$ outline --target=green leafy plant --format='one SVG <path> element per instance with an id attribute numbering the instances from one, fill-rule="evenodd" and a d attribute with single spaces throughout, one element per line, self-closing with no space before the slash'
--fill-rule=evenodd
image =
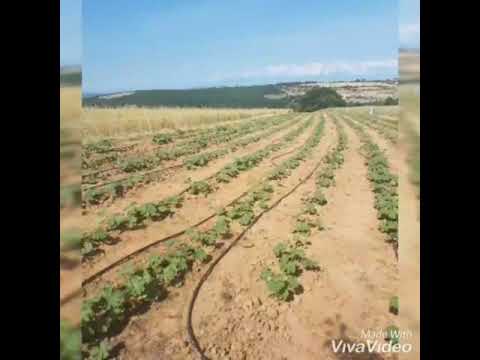
<path id="1" fill-rule="evenodd" d="M 316 215 L 318 214 L 317 209 L 313 203 L 307 203 L 304 209 L 304 213 L 311 215 Z"/>
<path id="2" fill-rule="evenodd" d="M 153 137 L 152 140 L 153 143 L 159 145 L 167 144 L 173 142 L 173 137 L 171 134 L 163 133 L 162 134 L 158 134 Z"/>
<path id="3" fill-rule="evenodd" d="M 62 250 L 78 250 L 82 248 L 82 234 L 78 231 L 73 230 L 65 232 L 64 231 L 61 235 Z"/>
<path id="4" fill-rule="evenodd" d="M 111 346 L 106 339 L 102 341 L 98 345 L 94 346 L 90 349 L 89 348 L 88 360 L 108 360 L 110 357 Z"/>
<path id="5" fill-rule="evenodd" d="M 213 228 L 213 231 L 217 234 L 223 237 L 229 236 L 230 232 L 230 220 L 227 216 L 223 215 L 219 215 L 221 216 L 218 216 L 217 220 Z"/>
<path id="6" fill-rule="evenodd" d="M 98 204 L 103 201 L 106 197 L 106 193 L 103 190 L 99 189 L 90 189 L 86 191 L 85 191 L 83 195 L 83 200 L 88 204 Z"/>
<path id="7" fill-rule="evenodd" d="M 386 334 L 385 340 L 390 342 L 393 345 L 395 345 L 399 343 L 400 335 L 400 331 L 398 327 L 394 325 L 390 325 L 392 326 L 387 327 L 386 331 L 387 335 Z"/>
<path id="8" fill-rule="evenodd" d="M 148 169 L 152 166 L 151 165 L 146 159 L 138 158 L 132 158 L 123 161 L 119 163 L 119 168 L 123 171 L 128 173 Z"/>
<path id="9" fill-rule="evenodd" d="M 322 206 L 327 204 L 327 200 L 325 196 L 321 190 L 319 189 L 317 189 L 313 195 L 309 198 L 309 201 L 314 204 Z"/>
<path id="10" fill-rule="evenodd" d="M 189 236 L 192 241 L 199 242 L 204 245 L 207 246 L 214 246 L 219 238 L 217 233 L 214 231 L 205 231 L 203 232 L 199 230 L 195 229 L 191 229 L 187 230 L 186 235 Z"/>
<path id="11" fill-rule="evenodd" d="M 390 299 L 389 306 L 389 311 L 394 314 L 397 315 L 398 315 L 399 311 L 399 298 L 398 296 L 394 296 Z"/>
<path id="12" fill-rule="evenodd" d="M 305 236 L 309 236 L 311 233 L 311 228 L 310 224 L 304 221 L 297 221 L 295 228 L 293 232 L 293 233 L 298 234 Z"/>
<path id="13" fill-rule="evenodd" d="M 66 321 L 62 320 L 60 322 L 60 360 L 81 360 L 81 333 L 78 329 L 71 327 Z"/>
<path id="14" fill-rule="evenodd" d="M 206 196 L 210 193 L 214 191 L 213 190 L 209 183 L 205 181 L 196 181 L 191 184 L 189 192 L 194 195 L 203 194 Z"/>
<path id="15" fill-rule="evenodd" d="M 99 228 L 91 232 L 84 233 L 81 238 L 81 252 L 83 256 L 88 256 L 95 252 L 98 247 L 102 244 L 108 243 L 111 239 L 110 235 L 107 232 L 100 228 Z"/>
<path id="16" fill-rule="evenodd" d="M 130 220 L 127 216 L 116 214 L 118 215 L 114 215 L 107 219 L 106 223 L 107 231 L 116 231 L 114 230 L 123 231 L 129 229 L 131 224 Z"/>
<path id="17" fill-rule="evenodd" d="M 247 202 L 243 201 L 245 202 L 239 202 L 232 210 L 228 212 L 228 217 L 233 220 L 237 220 L 241 225 L 246 226 L 250 225 L 253 220 L 254 220 L 255 216 L 251 202 Z"/>
<path id="18" fill-rule="evenodd" d="M 156 287 L 157 286 L 155 277 L 146 269 L 138 269 L 124 274 L 125 280 L 125 291 L 126 295 L 130 301 L 134 301 L 137 303 L 141 303 L 155 299 L 157 294 Z"/>
<path id="19" fill-rule="evenodd" d="M 107 152 L 112 150 L 113 146 L 110 140 L 105 139 L 98 142 L 89 144 L 86 144 L 84 148 L 87 152 L 102 153 Z"/>
<path id="20" fill-rule="evenodd" d="M 301 286 L 296 278 L 292 276 L 287 276 L 283 274 L 276 274 L 270 269 L 268 268 L 261 272 L 260 278 L 265 281 L 270 292 L 271 296 L 283 301 L 288 301 L 292 299 L 294 294 L 301 290 Z"/>

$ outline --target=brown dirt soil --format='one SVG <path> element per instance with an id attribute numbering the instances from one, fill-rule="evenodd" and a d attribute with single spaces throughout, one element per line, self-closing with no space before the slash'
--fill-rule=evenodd
<path id="1" fill-rule="evenodd" d="M 125 152 L 119 153 L 119 159 L 125 160 L 141 156 L 145 156 L 154 151 L 161 149 L 172 149 L 177 146 L 181 146 L 193 140 L 193 138 L 184 139 L 175 141 L 173 143 L 162 145 L 153 144 L 149 137 L 148 140 L 137 143 L 135 147 Z M 108 163 L 95 170 L 89 170 L 85 171 L 85 174 L 98 171 L 102 171 L 102 169 L 109 169 L 113 167 L 115 168 L 113 169 L 102 173 L 102 180 L 98 183 L 102 183 L 116 180 L 124 178 L 127 174 L 119 169 L 113 163 Z M 183 164 L 183 160 L 190 156 L 184 156 L 179 159 L 170 161 L 166 160 L 157 169 L 161 169 Z M 213 144 L 209 145 L 205 150 L 200 152 L 199 154 L 206 153 L 228 147 L 230 143 L 226 142 L 217 145 Z M 238 140 L 268 131 L 269 130 L 263 130 L 241 136 L 235 139 Z M 281 128 L 286 125 L 284 124 L 291 123 L 292 119 L 290 119 L 276 127 Z M 277 134 L 274 134 L 268 138 L 273 137 Z"/>
<path id="2" fill-rule="evenodd" d="M 384 150 L 389 163 L 390 168 L 393 174 L 399 175 L 401 171 L 406 171 L 405 164 L 400 153 L 399 146 L 396 144 L 394 144 L 384 137 L 374 129 L 370 128 L 367 126 L 359 122 L 356 122 L 363 127 L 366 133 L 369 134 L 373 142 L 377 144 L 380 148 L 380 149 Z M 353 118 L 349 117 L 350 119 L 354 120 Z"/>
<path id="3" fill-rule="evenodd" d="M 345 165 L 336 172 L 337 186 L 325 193 L 329 202 L 322 210 L 321 218 L 328 229 L 312 236 L 312 245 L 307 251 L 308 256 L 319 261 L 323 270 L 319 273 L 305 272 L 300 279 L 305 292 L 289 304 L 278 304 L 267 296 L 265 285 L 258 277 L 264 266 L 275 263 L 272 248 L 292 231 L 295 217 L 301 207 L 301 197 L 314 190 L 314 181 L 310 181 L 276 209 L 262 218 L 245 240 L 252 243 L 254 248 L 237 248 L 220 263 L 201 292 L 194 316 L 194 327 L 197 331 L 200 343 L 206 348 L 208 356 L 213 359 L 336 359 L 328 342 L 340 336 L 360 339 L 361 329 L 384 329 L 396 319 L 388 311 L 389 298 L 398 292 L 398 269 L 393 252 L 377 229 L 378 224 L 363 159 L 357 152 L 360 143 L 352 131 L 348 130 L 350 147 L 345 154 Z M 225 293 L 229 294 L 230 301 L 225 301 Z"/>
<path id="4" fill-rule="evenodd" d="M 218 190 L 206 197 L 202 195 L 195 196 L 187 194 L 183 207 L 177 210 L 174 216 L 152 224 L 143 229 L 127 232 L 121 235 L 120 240 L 116 245 L 106 245 L 104 255 L 97 257 L 84 265 L 84 277 L 87 277 L 103 268 L 107 265 L 145 245 L 182 230 L 205 218 L 227 204 L 264 178 L 270 172 L 274 166 L 267 157 L 258 167 L 242 173 L 230 183 L 220 185 Z M 123 199 L 109 208 L 110 214 L 115 207 L 119 211 L 133 201 L 140 203 L 159 200 L 179 192 L 187 185 L 179 181 L 176 175 L 166 184 L 156 185 L 146 188 L 139 194 L 133 194 L 126 199 Z M 195 180 L 199 180 L 209 176 L 220 170 L 223 166 L 232 161 L 231 157 L 220 165 L 216 164 L 197 171 Z M 279 152 L 285 152 L 304 143 L 314 130 L 313 125 L 289 145 Z M 254 149 L 250 149 L 249 154 L 266 145 L 262 142 Z M 92 224 L 97 216 L 93 215 L 89 217 Z M 275 152 L 272 156 L 279 155 Z"/>
<path id="5" fill-rule="evenodd" d="M 320 218 L 325 227 L 323 231 L 314 231 L 310 238 L 312 245 L 306 249 L 307 256 L 320 264 L 321 272 L 305 272 L 298 278 L 305 291 L 290 303 L 280 303 L 269 297 L 265 284 L 260 278 L 260 272 L 267 266 L 278 269 L 272 248 L 291 234 L 296 218 L 302 208 L 302 200 L 316 189 L 313 177 L 262 218 L 218 264 L 200 291 L 193 313 L 193 328 L 200 344 L 210 359 L 309 360 L 339 360 L 396 359 L 395 355 L 381 354 L 334 354 L 330 341 L 342 339 L 346 342 L 365 342 L 362 330 L 383 330 L 393 324 L 416 333 L 411 341 L 414 352 L 400 355 L 402 359 L 419 359 L 419 243 L 418 201 L 413 187 L 408 182 L 404 148 L 395 146 L 368 127 L 364 127 L 378 145 L 385 150 L 393 172 L 400 176 L 400 262 L 396 262 L 393 250 L 379 231 L 374 202 L 363 157 L 359 153 L 360 142 L 355 132 L 342 121 L 348 136 L 348 149 L 344 151 L 345 163 L 335 173 L 336 185 L 324 191 L 328 202 L 320 211 Z M 169 288 L 169 297 L 130 319 L 126 327 L 112 339 L 119 351 L 118 360 L 151 359 L 185 360 L 199 358 L 189 343 L 186 331 L 187 307 L 194 288 L 206 267 L 195 267 L 181 288 Z M 299 138 L 251 171 L 247 171 L 229 184 L 222 184 L 219 190 L 205 198 L 188 195 L 183 208 L 172 218 L 124 235 L 119 245 L 106 247 L 106 254 L 86 269 L 85 276 L 139 247 L 183 228 L 206 216 L 262 179 L 273 168 L 272 159 L 293 150 L 303 143 L 312 132 L 313 125 Z M 275 185 L 274 200 L 286 193 L 311 171 L 331 146 L 335 145 L 337 137 L 333 123 L 327 118 L 325 132 L 313 156 L 294 170 L 290 177 Z M 166 181 L 170 189 L 152 185 L 132 194 L 129 200 L 120 200 L 124 207 L 134 199 L 139 202 L 158 200 L 185 187 L 176 175 Z M 106 281 L 116 280 L 116 268 L 86 288 L 90 295 Z M 392 295 L 400 295 L 400 316 L 389 313 L 389 301 Z M 138 256 L 133 262 L 142 262 L 150 254 L 166 251 L 166 244 L 160 244 Z M 204 174 L 195 179 L 203 178 L 214 172 L 209 164 L 208 169 L 196 170 Z M 274 160 L 277 164 L 286 159 L 286 155 Z M 83 218 L 93 221 L 96 215 L 92 214 Z M 248 154 L 261 147 L 259 142 Z M 234 236 L 242 230 L 234 227 Z M 117 208 L 115 203 L 108 211 Z"/>
<path id="6" fill-rule="evenodd" d="M 202 180 L 214 174 L 231 162 L 233 158 L 240 157 L 250 154 L 272 143 L 279 142 L 280 139 L 299 125 L 294 125 L 259 142 L 250 144 L 244 148 L 234 153 L 234 156 L 227 156 L 223 158 L 211 161 L 206 167 L 193 170 L 189 170 L 185 168 L 176 169 L 171 172 L 164 175 L 162 179 L 129 191 L 123 198 L 117 200 L 112 204 L 106 203 L 96 208 L 92 207 L 84 212 L 85 217 L 91 215 L 97 218 L 102 212 L 113 213 L 119 211 L 127 206 L 132 202 L 141 202 L 154 201 L 181 191 L 188 186 L 187 179 L 191 179 L 191 181 L 197 181 Z M 303 135 L 309 131 L 309 128 Z"/>
<path id="7" fill-rule="evenodd" d="M 120 359 L 156 359 L 160 358 L 171 359 L 184 359 L 195 358 L 190 347 L 186 342 L 186 315 L 187 307 L 193 288 L 202 273 L 195 270 L 192 274 L 188 274 L 184 287 L 172 289 L 167 299 L 160 303 L 154 304 L 148 312 L 132 319 L 129 324 L 115 340 L 116 343 L 121 343 L 125 346 L 121 352 Z M 282 186 L 275 186 L 275 192 L 273 202 L 287 192 L 312 170 L 335 139 L 334 134 L 335 130 L 332 124 L 327 123 L 324 136 L 318 146 L 314 151 L 314 156 L 299 166 L 290 177 L 282 181 Z M 216 291 L 221 292 L 222 299 L 230 299 L 229 289 L 225 289 L 225 281 L 219 285 L 214 281 Z M 244 238 L 239 245 L 232 249 L 232 253 L 241 252 L 245 245 L 250 240 Z M 234 232 L 236 234 L 241 233 L 239 226 Z M 257 252 L 256 248 L 249 247 L 249 251 Z M 240 262 L 235 262 L 236 267 L 244 265 Z M 253 230 L 250 236 L 255 235 L 257 230 Z M 110 276 L 102 277 L 102 282 Z M 258 252 L 259 258 L 262 256 L 262 252 Z M 234 286 L 227 284 L 227 288 Z M 89 292 L 93 291 L 95 284 Z M 234 259 L 239 259 L 235 255 Z M 231 262 L 226 262 L 231 266 Z"/>

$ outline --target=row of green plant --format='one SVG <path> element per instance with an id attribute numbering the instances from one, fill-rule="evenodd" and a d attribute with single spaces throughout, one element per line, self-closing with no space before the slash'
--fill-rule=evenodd
<path id="1" fill-rule="evenodd" d="M 95 359 L 109 359 L 110 345 L 106 339 L 122 330 L 131 316 L 147 308 L 154 302 L 164 300 L 168 295 L 168 287 L 173 286 L 178 287 L 183 285 L 184 277 L 192 268 L 195 263 L 207 263 L 212 257 L 201 247 L 188 246 L 180 243 L 177 247 L 173 247 L 164 254 L 151 256 L 146 265 L 126 268 L 122 272 L 120 281 L 115 284 L 109 283 L 102 287 L 97 295 L 86 300 L 82 303 L 81 314 L 81 330 L 83 345 L 82 351 L 84 358 Z"/>
<path id="2" fill-rule="evenodd" d="M 207 146 L 228 142 L 237 137 L 242 137 L 252 133 L 264 130 L 273 126 L 278 126 L 292 117 L 289 115 L 280 117 L 270 118 L 258 121 L 250 121 L 239 125 L 219 126 L 208 130 L 208 132 L 203 133 L 184 143 L 168 148 L 161 148 L 156 150 L 152 155 L 142 156 L 138 155 L 117 160 L 112 171 L 117 169 L 123 172 L 128 173 L 151 170 L 157 167 L 165 161 L 173 161 L 185 156 L 194 155 L 207 148 Z M 83 183 L 95 184 L 101 179 L 105 180 L 109 175 L 101 171 L 97 171 L 83 176 Z"/>
<path id="3" fill-rule="evenodd" d="M 85 144 L 83 148 L 84 152 L 88 154 L 95 153 L 105 153 L 113 150 L 113 144 L 111 140 L 105 139 L 97 142 L 86 144 Z"/>
<path id="4" fill-rule="evenodd" d="M 292 170 L 296 169 L 300 164 L 300 162 L 305 160 L 311 153 L 316 145 L 318 145 L 323 135 L 324 127 L 324 120 L 322 120 L 315 129 L 313 135 L 308 139 L 303 147 L 292 157 L 284 161 L 275 169 L 271 173 L 268 178 L 270 180 L 279 180 L 289 176 Z"/>
<path id="5" fill-rule="evenodd" d="M 386 139 L 396 145 L 398 138 L 398 129 L 393 129 L 389 126 L 380 121 L 377 117 L 368 117 L 358 116 L 354 119 L 363 125 L 364 125 L 372 129 Z"/>
<path id="6" fill-rule="evenodd" d="M 117 214 L 109 217 L 103 221 L 104 225 L 91 232 L 85 234 L 83 238 L 83 254 L 87 256 L 96 254 L 98 247 L 102 244 L 110 244 L 116 240 L 108 233 L 116 231 L 125 231 L 135 229 L 145 224 L 145 220 L 154 221 L 160 221 L 173 214 L 173 208 L 181 206 L 184 199 L 183 196 L 175 196 L 168 199 L 156 203 L 147 203 L 126 208 L 123 214 Z M 205 181 L 197 181 L 190 184 L 187 191 L 194 195 L 202 194 L 207 195 L 215 190 Z M 311 126 L 312 121 L 311 119 L 285 136 L 284 140 L 292 141 L 295 137 L 300 135 L 307 127 Z M 246 166 L 249 166 L 253 160 L 245 158 Z M 238 164 L 238 160 L 235 160 L 233 164 Z M 254 158 L 258 155 L 254 154 Z M 314 139 L 315 133 L 312 137 Z"/>
<path id="7" fill-rule="evenodd" d="M 105 220 L 101 226 L 93 231 L 85 233 L 82 239 L 82 254 L 87 258 L 91 257 L 99 253 L 98 248 L 104 244 L 113 244 L 118 240 L 110 233 L 118 231 L 122 232 L 135 229 L 145 225 L 147 221 L 160 221 L 174 214 L 174 208 L 180 207 L 184 200 L 183 196 L 177 195 L 155 203 L 136 204 L 132 207 L 127 207 L 122 214 L 116 214 L 109 217 Z M 189 185 L 187 191 L 194 195 L 202 194 L 206 196 L 215 190 L 205 181 L 196 181 Z M 292 141 L 295 137 L 300 135 L 307 127 L 311 126 L 312 121 L 311 119 L 286 135 L 285 139 Z M 258 152 L 252 155 L 255 160 L 249 159 L 243 159 L 245 162 L 245 170 L 238 171 L 244 171 L 252 167 L 252 163 L 258 164 L 258 157 L 265 155 Z M 283 147 L 287 143 L 281 143 L 277 146 Z M 238 164 L 238 159 L 231 164 Z"/>
<path id="8" fill-rule="evenodd" d="M 303 200 L 303 210 L 296 220 L 296 224 L 289 239 L 278 244 L 274 247 L 273 251 L 278 261 L 279 272 L 276 272 L 269 267 L 265 269 L 261 272 L 260 277 L 265 282 L 270 295 L 279 300 L 284 301 L 290 301 L 297 295 L 301 293 L 303 288 L 298 279 L 304 271 L 316 271 L 320 269 L 318 263 L 310 259 L 306 256 L 305 251 L 311 243 L 309 239 L 314 229 L 319 231 L 323 230 L 323 226 L 319 216 L 318 208 L 327 204 L 327 200 L 322 190 L 334 184 L 334 171 L 344 163 L 343 152 L 347 145 L 347 137 L 345 132 L 336 119 L 334 121 L 337 129 L 338 137 L 338 141 L 337 146 L 330 151 L 324 158 L 325 165 L 315 178 L 316 188 L 313 194 Z M 277 170 L 275 179 L 279 178 Z"/>
<path id="9" fill-rule="evenodd" d="M 182 242 L 174 249 L 170 250 L 164 255 L 155 255 L 151 257 L 145 266 L 122 272 L 123 281 L 115 285 L 108 284 L 103 287 L 97 295 L 85 301 L 82 305 L 82 320 L 83 352 L 85 357 L 102 355 L 104 360 L 108 358 L 110 346 L 106 338 L 116 334 L 123 329 L 129 318 L 141 309 L 144 309 L 154 301 L 160 301 L 168 297 L 168 286 L 182 286 L 186 274 L 191 270 L 194 263 L 205 263 L 209 261 L 218 241 L 232 236 L 231 229 L 232 222 L 237 222 L 242 226 L 249 226 L 255 219 L 256 205 L 262 212 L 266 209 L 274 191 L 273 186 L 267 181 L 255 187 L 242 199 L 227 208 L 218 211 L 215 223 L 209 230 L 190 229 L 184 234 L 190 243 L 198 243 L 198 248 Z M 207 252 L 204 247 L 210 247 L 211 251 Z"/>
<path id="10" fill-rule="evenodd" d="M 103 187 L 87 189 L 83 195 L 84 205 L 97 205 L 109 199 L 114 200 L 125 195 L 130 190 L 140 184 L 146 184 L 149 179 L 142 175 L 133 175 L 123 179 L 121 179 Z M 241 146 L 245 146 L 249 143 L 257 141 L 261 138 L 265 138 L 292 125 L 294 122 L 289 122 L 284 126 L 272 128 L 267 133 L 258 135 L 235 142 L 226 149 L 215 150 L 205 157 L 205 155 L 201 154 L 189 159 L 185 163 L 188 168 L 193 168 L 199 166 L 204 166 L 215 157 L 217 158 Z M 283 139 L 291 141 L 295 137 L 299 130 L 294 130 Z M 271 148 L 280 148 L 276 145 Z M 239 162 L 244 161 L 240 159 Z"/>
<path id="11" fill-rule="evenodd" d="M 270 181 L 280 180 L 276 179 L 267 178 L 265 183 L 248 193 L 244 200 L 239 201 L 228 210 L 223 210 L 218 219 L 223 219 L 228 222 L 236 221 L 242 226 L 249 226 L 254 220 L 256 216 L 256 207 L 258 207 L 260 212 L 269 208 L 269 201 L 271 200 L 274 189 Z M 324 121 L 321 121 L 315 129 L 312 135 L 306 142 L 302 149 L 296 154 L 286 161 L 289 163 L 294 159 L 298 161 L 303 160 L 310 154 L 312 149 L 318 144 L 323 133 L 324 125 Z M 300 252 L 290 252 L 286 250 L 282 255 L 284 259 L 288 258 L 292 261 L 297 261 L 301 256 L 301 262 L 309 269 L 314 269 L 317 265 L 312 261 L 302 256 Z M 210 232 L 204 232 L 199 236 L 197 232 L 191 240 L 196 240 L 200 239 L 203 244 L 214 245 L 219 236 L 213 230 L 213 236 Z M 303 227 L 299 226 L 297 231 L 301 232 Z M 274 278 L 269 279 L 275 281 L 280 279 Z M 265 272 L 264 276 L 270 275 Z M 277 167 L 284 166 L 283 164 Z"/>
<path id="12" fill-rule="evenodd" d="M 152 255 L 145 266 L 121 271 L 122 281 L 115 285 L 108 283 L 99 291 L 97 295 L 85 301 L 82 305 L 82 335 L 84 344 L 83 349 L 84 356 L 96 356 L 100 353 L 108 358 L 110 346 L 106 338 L 119 332 L 136 312 L 156 301 L 161 301 L 167 297 L 169 286 L 182 286 L 185 275 L 191 270 L 194 263 L 206 263 L 211 260 L 211 254 L 207 253 L 205 247 L 211 248 L 211 252 L 215 250 L 218 241 L 231 236 L 231 221 L 236 221 L 245 226 L 249 224 L 245 215 L 246 207 L 253 207 L 255 202 L 268 200 L 273 192 L 273 187 L 269 185 L 261 185 L 249 193 L 244 200 L 232 206 L 230 210 L 221 209 L 213 226 L 207 230 L 190 229 L 186 231 L 185 236 L 191 244 L 187 245 L 184 241 L 174 249 L 170 250 L 164 255 Z M 198 246 L 189 245 L 196 242 Z M 254 219 L 253 214 L 248 220 Z M 249 208 L 252 214 L 254 210 Z"/>
<path id="13" fill-rule="evenodd" d="M 163 161 L 175 160 L 183 156 L 195 154 L 209 145 L 223 143 L 229 141 L 234 137 L 241 136 L 263 129 L 267 126 L 269 126 L 286 121 L 289 117 L 271 118 L 259 121 L 250 121 L 237 125 L 225 125 L 214 127 L 200 133 L 192 139 L 171 148 L 166 148 L 162 147 L 156 150 L 153 155 L 144 157 L 133 157 L 120 160 L 117 165 L 123 172 L 130 172 L 151 169 L 157 166 Z M 152 142 L 158 145 L 172 143 L 174 138 L 169 134 L 159 134 L 154 136 Z"/>
<path id="14" fill-rule="evenodd" d="M 65 320 L 60 320 L 60 360 L 82 360 L 81 351 L 81 342 L 82 342 L 80 329 L 74 327 Z"/>
<path id="15" fill-rule="evenodd" d="M 82 169 L 86 170 L 87 169 L 97 169 L 106 164 L 109 164 L 118 160 L 118 155 L 117 153 L 113 153 L 100 157 L 92 159 L 88 159 L 85 152 L 82 152 Z"/>
<path id="16" fill-rule="evenodd" d="M 190 235 L 190 239 L 194 241 L 199 241 L 204 245 L 214 246 L 221 235 L 226 233 L 225 229 L 230 229 L 230 223 L 234 221 L 238 222 L 242 226 L 248 226 L 255 220 L 256 212 L 263 211 L 269 207 L 269 202 L 274 192 L 274 186 L 269 182 L 273 180 L 267 178 L 263 183 L 255 187 L 245 195 L 245 197 L 231 205 L 228 209 L 222 209 L 217 214 L 217 222 L 213 229 L 203 232 L 196 230 L 191 230 L 186 233 Z M 319 141 L 313 141 L 320 138 L 323 130 L 324 123 L 322 120 L 318 125 L 310 137 L 299 152 L 303 153 L 306 149 L 310 149 L 317 145 Z M 312 118 L 293 133 L 287 135 L 290 141 L 300 134 L 302 129 L 304 130 L 312 124 L 313 120 Z M 206 182 L 198 185 L 198 186 L 205 190 L 198 191 L 198 193 L 208 193 L 211 189 Z M 258 207 L 258 211 L 256 211 L 256 207 Z"/>
<path id="17" fill-rule="evenodd" d="M 312 119 L 310 119 L 301 126 L 285 135 L 278 143 L 268 145 L 264 148 L 259 150 L 252 154 L 236 159 L 231 163 L 227 165 L 216 174 L 216 181 L 219 183 L 229 183 L 233 179 L 239 176 L 240 173 L 251 169 L 256 166 L 262 161 L 273 153 L 278 151 L 283 148 L 289 143 L 302 134 L 312 123 Z"/>
<path id="18" fill-rule="evenodd" d="M 384 126 L 389 128 L 394 131 L 398 132 L 398 120 L 392 119 L 388 119 L 377 115 L 375 118 L 376 118 L 378 122 Z"/>
<path id="19" fill-rule="evenodd" d="M 92 256 L 96 254 L 100 245 L 105 244 L 110 244 L 116 241 L 114 234 L 121 233 L 125 231 L 136 229 L 146 225 L 148 222 L 159 221 L 173 215 L 176 209 L 182 206 L 184 198 L 181 196 L 173 196 L 158 202 L 151 202 L 140 205 L 134 203 L 128 206 L 123 213 L 107 216 L 95 230 L 84 233 L 81 240 L 82 248 L 82 255 L 86 257 Z"/>
<path id="20" fill-rule="evenodd" d="M 251 121 L 244 123 L 239 126 L 219 126 L 215 128 L 208 133 L 200 135 L 193 140 L 184 145 L 169 149 L 161 149 L 155 153 L 155 158 L 161 161 L 166 161 L 175 160 L 183 156 L 196 155 L 202 150 L 211 145 L 215 145 L 230 142 L 236 138 L 240 138 L 247 135 L 260 131 L 262 131 L 273 126 L 277 126 L 290 119 L 290 115 L 278 118 L 268 119 L 260 121 Z M 226 154 L 229 152 L 222 152 L 221 156 Z M 217 157 L 219 156 L 217 152 Z"/>
<path id="21" fill-rule="evenodd" d="M 313 270 L 318 268 L 318 264 L 307 258 L 301 249 L 295 249 L 284 244 L 281 244 L 275 248 L 275 254 L 280 260 L 281 268 L 287 275 L 284 276 L 273 273 L 269 268 L 263 271 L 261 276 L 267 283 L 269 287 L 278 298 L 288 298 L 290 289 L 298 289 L 295 276 L 298 276 L 302 269 Z M 269 182 L 281 180 L 280 179 L 268 177 L 263 184 L 253 190 L 246 196 L 244 200 L 238 202 L 228 210 L 226 210 L 221 214 L 231 221 L 236 221 L 242 226 L 249 226 L 259 214 L 269 208 L 269 203 L 274 192 L 274 186 Z M 321 121 L 316 127 L 312 135 L 298 152 L 284 163 L 290 163 L 293 160 L 305 160 L 306 156 L 310 155 L 313 148 L 318 145 L 323 133 L 324 125 L 324 121 Z M 310 226 L 303 222 L 298 224 L 294 232 L 299 236 L 310 231 Z M 277 168 L 285 166 L 280 164 Z"/>
<path id="22" fill-rule="evenodd" d="M 375 195 L 375 208 L 377 211 L 377 216 L 380 221 L 379 230 L 387 235 L 387 241 L 398 244 L 398 176 L 391 173 L 389 166 L 388 160 L 385 155 L 378 145 L 373 142 L 371 138 L 361 125 L 354 122 L 350 119 L 345 118 L 345 120 L 359 135 L 362 143 L 361 152 L 365 158 L 368 169 L 368 177 Z"/>
<path id="23" fill-rule="evenodd" d="M 120 181 L 112 183 L 100 188 L 92 188 L 85 191 L 84 190 L 82 199 L 85 205 L 94 205 L 102 203 L 108 199 L 114 200 L 121 197 L 125 195 L 125 193 L 141 184 L 147 184 L 149 181 L 149 179 L 143 175 L 137 174 Z"/>
<path id="24" fill-rule="evenodd" d="M 279 132 L 293 125 L 296 122 L 289 122 L 281 126 L 270 128 L 266 131 L 259 134 L 253 135 L 246 138 L 241 138 L 238 140 L 231 143 L 228 147 L 196 155 L 193 156 L 184 160 L 184 164 L 187 169 L 195 169 L 199 167 L 207 166 L 210 161 L 217 159 L 226 155 L 237 151 L 241 148 L 243 148 L 252 143 L 255 143 L 261 140 L 269 137 L 274 134 Z"/>

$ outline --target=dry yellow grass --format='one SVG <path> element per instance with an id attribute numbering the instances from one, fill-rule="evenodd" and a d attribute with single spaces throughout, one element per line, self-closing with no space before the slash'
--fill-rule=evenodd
<path id="1" fill-rule="evenodd" d="M 73 125 L 74 121 L 77 125 L 82 112 L 81 103 L 81 87 L 60 87 L 60 119 L 61 125 Z"/>
<path id="2" fill-rule="evenodd" d="M 120 108 L 83 108 L 82 122 L 84 130 L 83 139 L 87 141 L 108 137 L 119 137 L 132 136 L 140 134 L 147 134 L 163 130 L 184 129 L 213 125 L 220 123 L 256 117 L 260 117 L 288 112 L 290 110 L 284 109 L 248 109 L 208 108 L 184 108 L 162 107 L 154 108 L 128 107 Z"/>

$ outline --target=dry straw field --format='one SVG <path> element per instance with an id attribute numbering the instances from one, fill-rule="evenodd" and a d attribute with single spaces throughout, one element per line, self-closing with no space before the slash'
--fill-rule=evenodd
<path id="1" fill-rule="evenodd" d="M 260 117 L 268 115 L 279 114 L 287 112 L 289 110 L 257 109 L 234 109 L 192 108 L 179 108 L 163 107 L 155 108 L 124 107 L 120 108 L 85 108 L 83 114 L 84 140 L 88 142 L 92 140 L 99 140 L 105 137 L 109 138 L 116 137 L 133 137 L 137 135 L 152 134 L 161 130 L 172 131 L 179 129 L 187 130 L 196 127 L 201 127 L 240 120 L 256 116 Z"/>

